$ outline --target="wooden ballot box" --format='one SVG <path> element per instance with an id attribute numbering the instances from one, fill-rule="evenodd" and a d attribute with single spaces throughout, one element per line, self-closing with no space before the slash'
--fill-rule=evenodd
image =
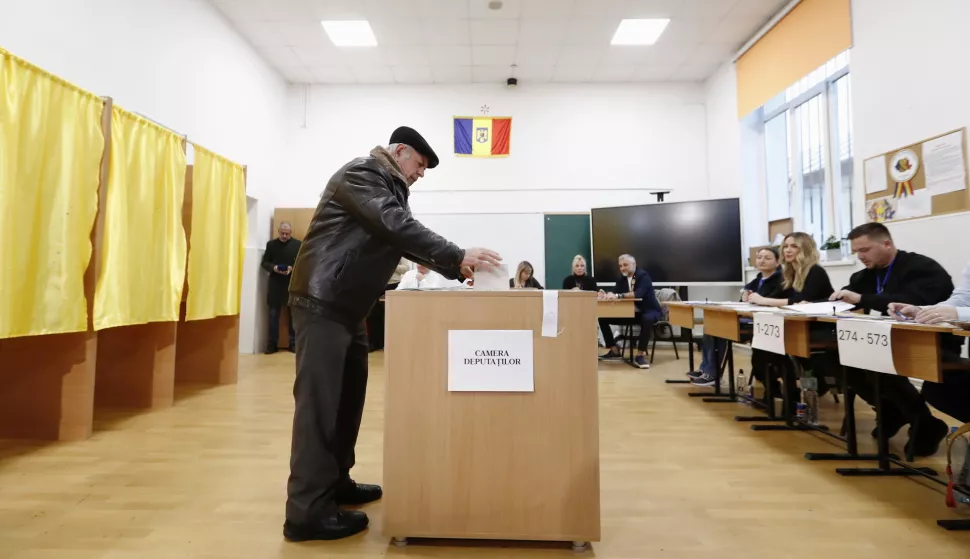
<path id="1" fill-rule="evenodd" d="M 566 541 L 578 547 L 600 539 L 600 520 L 596 296 L 592 292 L 558 291 L 556 301 L 545 300 L 541 290 L 490 291 L 460 291 L 392 291 L 387 294 L 385 359 L 386 369 L 384 460 L 384 535 L 402 544 L 410 537 Z M 555 310 L 553 337 L 543 337 L 542 322 Z"/>

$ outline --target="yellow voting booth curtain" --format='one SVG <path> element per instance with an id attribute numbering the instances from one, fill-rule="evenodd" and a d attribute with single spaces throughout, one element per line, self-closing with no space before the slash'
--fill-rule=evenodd
<path id="1" fill-rule="evenodd" d="M 243 167 L 194 144 L 194 156 L 192 186 L 192 206 L 188 268 L 188 294 L 186 306 L 186 320 L 197 320 L 239 314 L 244 252 L 248 226 L 246 208 L 245 172 Z"/>
<path id="2" fill-rule="evenodd" d="M 186 160 L 182 137 L 115 105 L 112 109 L 109 175 L 107 180 L 101 272 L 96 288 L 93 323 L 96 330 L 112 327 L 161 321 L 178 321 L 185 274 L 186 242 L 182 221 L 182 204 L 185 186 Z"/>
<path id="3" fill-rule="evenodd" d="M 0 338 L 85 331 L 87 327 L 87 304 L 84 287 L 84 275 L 92 253 L 90 238 L 98 209 L 98 191 L 104 143 L 101 120 L 104 103 L 101 99 L 43 71 L 0 48 L 0 261 Z"/>
<path id="4" fill-rule="evenodd" d="M 736 61 L 738 117 L 743 118 L 780 92 L 843 51 L 851 47 L 852 39 L 850 0 L 802 0 L 746 52 Z"/>

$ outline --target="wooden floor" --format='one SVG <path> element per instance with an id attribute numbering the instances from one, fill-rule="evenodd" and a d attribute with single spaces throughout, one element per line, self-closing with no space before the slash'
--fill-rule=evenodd
<path id="1" fill-rule="evenodd" d="M 447 557 L 575 557 L 566 545 L 476 546 L 431 542 L 397 550 L 380 535 L 381 504 L 367 507 L 375 528 L 357 537 L 336 543 L 290 544 L 281 539 L 292 413 L 293 355 L 285 353 L 268 356 L 241 356 L 239 385 L 180 391 L 174 408 L 152 414 L 98 414 L 95 437 L 81 443 L 41 445 L 0 441 L 0 555 L 3 559 L 306 558 Z M 909 558 L 970 558 L 970 533 L 948 533 L 936 527 L 935 519 L 957 517 L 946 509 L 941 489 L 905 478 L 842 478 L 832 471 L 838 464 L 805 461 L 803 452 L 836 449 L 826 440 L 807 433 L 755 433 L 730 419 L 743 408 L 737 404 L 706 404 L 685 395 L 691 387 L 663 384 L 663 378 L 682 378 L 687 359 L 675 361 L 672 354 L 658 352 L 656 365 L 647 372 L 616 363 L 600 367 L 603 540 L 586 557 L 613 558 Z M 381 354 L 373 354 L 369 392 L 354 477 L 363 482 L 380 482 L 384 374 Z M 862 413 L 860 436 L 869 445 L 870 414 Z M 827 397 L 824 420 L 835 420 L 838 407 Z M 905 433 L 893 441 L 897 447 L 905 441 Z"/>

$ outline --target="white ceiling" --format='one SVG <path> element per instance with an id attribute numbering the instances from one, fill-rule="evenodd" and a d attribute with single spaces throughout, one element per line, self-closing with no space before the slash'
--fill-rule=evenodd
<path id="1" fill-rule="evenodd" d="M 790 0 L 504 0 L 500 11 L 489 10 L 487 0 L 211 0 L 270 64 L 292 83 L 428 84 L 433 83 L 502 83 L 512 74 L 511 64 L 517 64 L 514 74 L 521 83 L 552 82 L 631 82 L 698 81 L 706 79 Z M 670 24 L 654 46 L 610 46 L 610 41 L 621 18 L 670 17 Z M 379 44 L 375 47 L 335 48 L 320 24 L 321 20 L 365 19 L 369 21 Z"/>

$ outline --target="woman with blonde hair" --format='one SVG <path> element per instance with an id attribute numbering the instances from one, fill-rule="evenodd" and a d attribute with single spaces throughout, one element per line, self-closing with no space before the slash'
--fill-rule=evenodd
<path id="1" fill-rule="evenodd" d="M 782 246 L 783 263 L 782 268 L 783 280 L 781 298 L 769 298 L 753 292 L 748 298 L 748 302 L 760 305 L 778 307 L 804 302 L 827 301 L 834 291 L 826 271 L 819 264 L 819 254 L 815 242 L 811 236 L 802 232 L 795 232 L 786 236 Z"/>
<path id="2" fill-rule="evenodd" d="M 544 289 L 542 285 L 537 281 L 533 275 L 533 266 L 527 261 L 522 261 L 518 266 L 514 277 L 509 280 L 510 286 L 512 288 L 527 288 Z"/>
<path id="3" fill-rule="evenodd" d="M 576 290 L 597 291 L 597 286 L 595 280 L 587 274 L 587 264 L 585 258 L 581 255 L 576 255 L 572 262 L 572 274 L 564 279 L 562 289 L 565 290 Z"/>

